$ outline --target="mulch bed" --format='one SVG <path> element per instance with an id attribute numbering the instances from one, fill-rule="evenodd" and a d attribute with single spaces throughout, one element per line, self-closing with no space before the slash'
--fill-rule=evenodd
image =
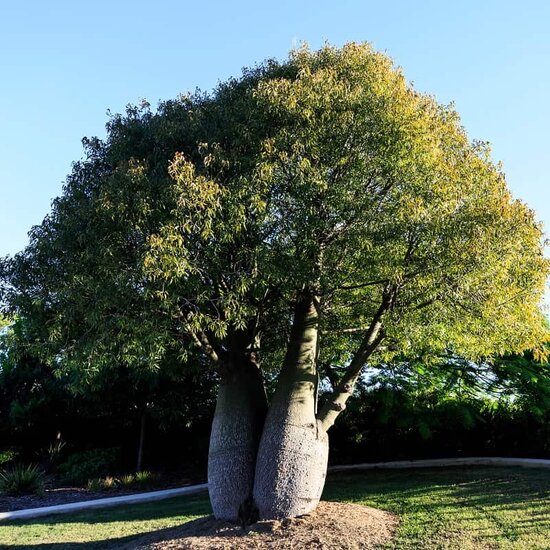
<path id="1" fill-rule="evenodd" d="M 182 549 L 196 550 L 215 549 L 226 550 L 271 549 L 301 549 L 305 548 L 313 550 L 360 549 L 376 549 L 393 538 L 398 522 L 397 517 L 389 512 L 355 504 L 322 501 L 314 512 L 305 516 L 279 521 L 261 521 L 246 529 L 227 522 L 216 520 L 211 516 L 190 522 L 178 527 L 143 536 L 123 547 L 126 549 L 157 550 Z"/>

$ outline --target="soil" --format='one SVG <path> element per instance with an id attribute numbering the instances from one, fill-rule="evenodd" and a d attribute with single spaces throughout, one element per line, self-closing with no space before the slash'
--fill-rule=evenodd
<path id="1" fill-rule="evenodd" d="M 357 504 L 330 502 L 323 501 L 313 513 L 301 517 L 276 521 L 261 521 L 245 529 L 227 522 L 216 520 L 211 516 L 193 521 L 177 527 L 141 537 L 123 548 L 130 550 L 160 550 L 183 549 L 194 550 L 217 549 L 223 550 L 276 549 L 301 549 L 305 548 L 313 550 L 362 549 L 375 549 L 392 539 L 398 523 L 397 517 L 391 513 Z"/>

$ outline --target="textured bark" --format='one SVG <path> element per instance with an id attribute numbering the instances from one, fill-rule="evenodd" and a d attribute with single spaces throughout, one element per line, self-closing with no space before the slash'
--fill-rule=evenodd
<path id="1" fill-rule="evenodd" d="M 254 499 L 262 519 L 294 517 L 309 513 L 317 507 L 325 482 L 328 457 L 328 435 L 320 427 L 317 421 L 294 424 L 290 421 L 281 421 L 267 422 L 263 436 L 258 457 L 254 490 Z"/>
<path id="2" fill-rule="evenodd" d="M 141 472 L 143 464 L 143 456 L 145 435 L 146 419 L 146 414 L 144 409 L 140 419 L 140 431 L 138 449 L 136 464 L 136 472 Z"/>
<path id="3" fill-rule="evenodd" d="M 210 499 L 215 518 L 235 521 L 239 520 L 239 508 L 252 492 L 257 451 L 267 408 L 267 403 L 260 371 L 256 366 L 244 364 L 227 370 L 220 385 L 211 433 L 208 463 L 208 482 Z"/>
<path id="4" fill-rule="evenodd" d="M 325 481 L 328 456 L 328 437 L 315 418 L 317 375 L 315 371 L 315 361 L 317 342 L 317 316 L 315 298 L 305 297 L 296 306 L 293 326 L 287 352 L 274 397 L 267 416 L 258 453 L 254 491 L 254 498 L 262 519 L 292 517 L 312 512 L 318 504 Z"/>
<path id="5" fill-rule="evenodd" d="M 247 521 L 242 517 L 247 511 L 258 512 L 261 519 L 269 519 L 293 517 L 309 513 L 317 507 L 325 482 L 328 458 L 328 431 L 338 414 L 342 411 L 365 362 L 383 339 L 382 318 L 391 303 L 391 294 L 386 294 L 343 378 L 332 396 L 320 412 L 316 414 L 318 376 L 316 364 L 318 340 L 318 298 L 305 292 L 295 305 L 293 324 L 285 358 L 270 407 L 265 418 L 265 397 L 258 369 L 236 371 L 225 378 L 221 387 L 212 432 L 209 465 L 209 480 L 211 501 L 216 518 Z"/>

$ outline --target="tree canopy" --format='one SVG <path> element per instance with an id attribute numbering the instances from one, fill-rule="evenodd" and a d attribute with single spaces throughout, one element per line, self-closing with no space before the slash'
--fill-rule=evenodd
<path id="1" fill-rule="evenodd" d="M 3 294 L 11 310 L 43 316 L 49 333 L 43 343 L 51 357 L 92 372 L 115 361 L 142 368 L 157 368 L 167 352 L 185 355 L 191 342 L 212 358 L 227 352 L 238 331 L 253 331 L 265 363 L 277 364 L 289 329 L 289 305 L 304 288 L 311 288 L 322 300 L 320 361 L 347 363 L 380 308 L 384 309 L 384 354 L 453 351 L 471 358 L 535 347 L 545 335 L 539 304 L 549 266 L 542 254 L 542 232 L 530 209 L 511 196 L 500 168 L 491 161 L 487 144 L 469 141 L 455 111 L 414 90 L 386 56 L 365 45 L 350 44 L 341 49 L 328 46 L 315 53 L 303 48 L 292 52 L 285 62 L 269 61 L 222 84 L 210 94 L 194 93 L 161 104 L 155 113 L 145 104 L 109 119 L 106 140 L 84 139 L 86 157 L 74 165 L 63 192 L 42 224 L 32 229 L 28 248 L 2 265 L 10 287 Z"/>
<path id="2" fill-rule="evenodd" d="M 3 297 L 9 313 L 18 314 L 38 326 L 34 352 L 66 372 L 78 371 L 86 382 L 120 365 L 136 373 L 164 368 L 167 357 L 179 357 L 184 369 L 192 350 L 202 355 L 197 364 L 214 366 L 221 380 L 210 443 L 209 488 L 215 516 L 227 519 L 253 517 L 254 501 L 263 518 L 298 516 L 314 509 L 321 495 L 328 457 L 328 431 L 344 408 L 366 363 L 385 363 L 400 357 L 455 355 L 470 359 L 541 348 L 549 333 L 539 306 L 550 264 L 543 256 L 543 231 L 528 206 L 512 197 L 500 167 L 491 160 L 488 144 L 469 140 L 455 110 L 414 89 L 388 57 L 363 44 L 349 44 L 341 48 L 326 46 L 315 53 L 304 47 L 292 52 L 284 62 L 268 61 L 218 86 L 213 92 L 189 94 L 161 104 L 155 113 L 146 103 L 109 119 L 106 140 L 85 139 L 85 158 L 74 165 L 63 192 L 42 224 L 32 229 L 28 248 L 2 263 Z M 268 410 L 260 372 L 279 372 L 274 395 Z M 321 371 L 332 374 L 333 392 L 318 409 L 317 400 Z"/>

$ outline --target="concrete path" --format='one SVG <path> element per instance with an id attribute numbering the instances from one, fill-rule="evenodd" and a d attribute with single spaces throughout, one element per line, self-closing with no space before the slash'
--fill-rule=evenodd
<path id="1" fill-rule="evenodd" d="M 123 496 L 91 500 L 59 505 L 5 512 L 0 512 L 0 521 L 5 520 L 25 519 L 38 517 L 55 514 L 74 512 L 96 508 L 100 508 L 139 503 L 148 502 L 165 499 L 182 495 L 192 494 L 206 490 L 209 485 L 205 484 L 194 485 L 185 487 Z"/>
<path id="2" fill-rule="evenodd" d="M 4 520 L 27 519 L 56 514 L 74 512 L 91 509 L 155 501 L 182 495 L 197 493 L 208 489 L 207 483 L 179 488 L 115 497 L 92 500 L 52 506 L 7 512 L 0 512 L 0 521 Z M 334 466 L 329 468 L 328 472 L 341 472 L 359 470 L 382 469 L 421 468 L 471 465 L 508 466 L 550 468 L 550 460 L 546 459 L 505 458 L 497 457 L 470 457 L 466 458 L 436 459 L 399 461 Z"/>
<path id="3" fill-rule="evenodd" d="M 464 458 L 434 459 L 397 461 L 335 466 L 329 468 L 328 472 L 338 472 L 359 470 L 382 469 L 423 468 L 469 465 L 508 466 L 533 467 L 542 468 L 550 468 L 550 459 L 544 459 L 513 458 L 497 457 L 466 457 Z"/>

